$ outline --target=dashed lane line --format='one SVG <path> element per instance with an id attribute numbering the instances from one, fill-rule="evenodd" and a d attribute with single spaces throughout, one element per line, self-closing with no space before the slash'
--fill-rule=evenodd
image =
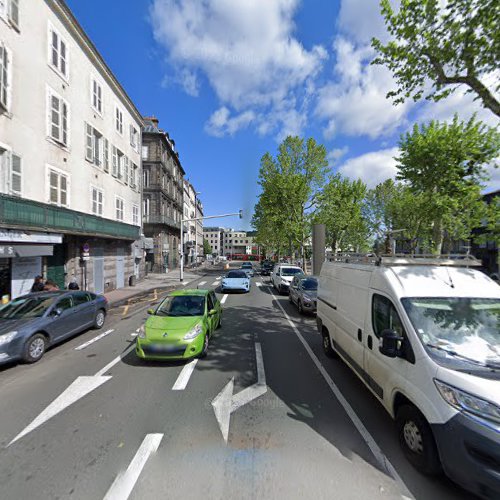
<path id="1" fill-rule="evenodd" d="M 199 359 L 194 359 L 183 367 L 183 368 L 172 388 L 172 390 L 176 391 L 180 391 L 185 389 L 194 370 Z"/>
<path id="2" fill-rule="evenodd" d="M 96 342 L 105 337 L 114 331 L 114 329 L 110 329 L 99 335 L 80 345 L 76 347 L 75 346 L 75 350 L 81 350 Z"/>
<path id="3" fill-rule="evenodd" d="M 224 304 L 226 301 L 228 297 L 228 294 L 225 294 L 222 298 L 220 302 L 222 303 L 220 304 Z"/>

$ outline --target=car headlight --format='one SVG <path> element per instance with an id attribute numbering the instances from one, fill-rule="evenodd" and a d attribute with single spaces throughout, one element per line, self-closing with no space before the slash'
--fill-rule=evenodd
<path id="1" fill-rule="evenodd" d="M 11 331 L 5 334 L 1 335 L 0 336 L 0 345 L 2 345 L 8 343 L 17 335 L 18 331 Z"/>
<path id="2" fill-rule="evenodd" d="M 139 329 L 138 333 L 138 337 L 144 339 L 146 338 L 146 334 L 144 325 L 142 325 Z"/>
<path id="3" fill-rule="evenodd" d="M 435 379 L 434 381 L 437 388 L 443 399 L 451 405 L 459 410 L 476 415 L 485 419 L 499 423 L 500 423 L 500 408 L 492 403 L 458 389 Z"/>
<path id="4" fill-rule="evenodd" d="M 184 340 L 189 340 L 193 339 L 203 332 L 203 328 L 201 323 L 198 323 L 194 328 L 183 337 Z"/>

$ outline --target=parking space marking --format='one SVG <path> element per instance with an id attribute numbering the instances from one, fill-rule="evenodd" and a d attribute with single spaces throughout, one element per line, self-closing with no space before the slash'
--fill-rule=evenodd
<path id="1" fill-rule="evenodd" d="M 332 392 L 341 405 L 355 427 L 363 439 L 382 468 L 397 482 L 403 493 L 402 498 L 406 498 L 410 499 L 414 498 L 390 461 L 378 445 L 375 440 L 344 396 L 339 388 L 334 382 L 296 326 L 284 309 L 271 290 L 271 296 L 280 309 L 283 315 L 292 328 L 295 333 Z"/>
<path id="2" fill-rule="evenodd" d="M 145 438 L 125 472 L 118 475 L 103 500 L 127 500 L 131 493 L 149 457 L 156 452 L 164 435 L 162 434 L 148 434 Z"/>
<path id="3" fill-rule="evenodd" d="M 80 345 L 76 347 L 75 346 L 75 350 L 80 350 L 84 349 L 90 345 L 105 337 L 114 331 L 114 329 L 111 329 L 99 335 Z"/>
<path id="4" fill-rule="evenodd" d="M 229 294 L 225 294 L 222 298 L 220 302 L 222 303 L 220 304 L 224 304 L 226 302 L 228 295 Z"/>
<path id="5" fill-rule="evenodd" d="M 177 391 L 183 390 L 185 389 L 194 370 L 199 359 L 194 359 L 183 367 L 183 368 L 172 388 L 172 390 Z"/>

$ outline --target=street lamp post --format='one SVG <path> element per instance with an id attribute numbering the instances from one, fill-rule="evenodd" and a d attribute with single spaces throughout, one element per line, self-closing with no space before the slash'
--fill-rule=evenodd
<path id="1" fill-rule="evenodd" d="M 183 249 L 184 241 L 184 222 L 191 222 L 195 221 L 208 219 L 219 218 L 234 216 L 239 216 L 240 220 L 242 218 L 243 212 L 241 209 L 238 213 L 234 213 L 217 215 L 201 217 L 197 217 L 190 219 L 185 219 L 181 220 L 180 250 L 181 255 L 180 268 L 180 282 L 183 282 L 184 274 Z"/>

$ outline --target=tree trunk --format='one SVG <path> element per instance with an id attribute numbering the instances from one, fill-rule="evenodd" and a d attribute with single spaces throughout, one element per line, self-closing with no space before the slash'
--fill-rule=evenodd
<path id="1" fill-rule="evenodd" d="M 438 218 L 434 220 L 433 235 L 433 253 L 436 255 L 440 255 L 442 251 L 443 240 L 443 236 L 442 219 Z"/>

